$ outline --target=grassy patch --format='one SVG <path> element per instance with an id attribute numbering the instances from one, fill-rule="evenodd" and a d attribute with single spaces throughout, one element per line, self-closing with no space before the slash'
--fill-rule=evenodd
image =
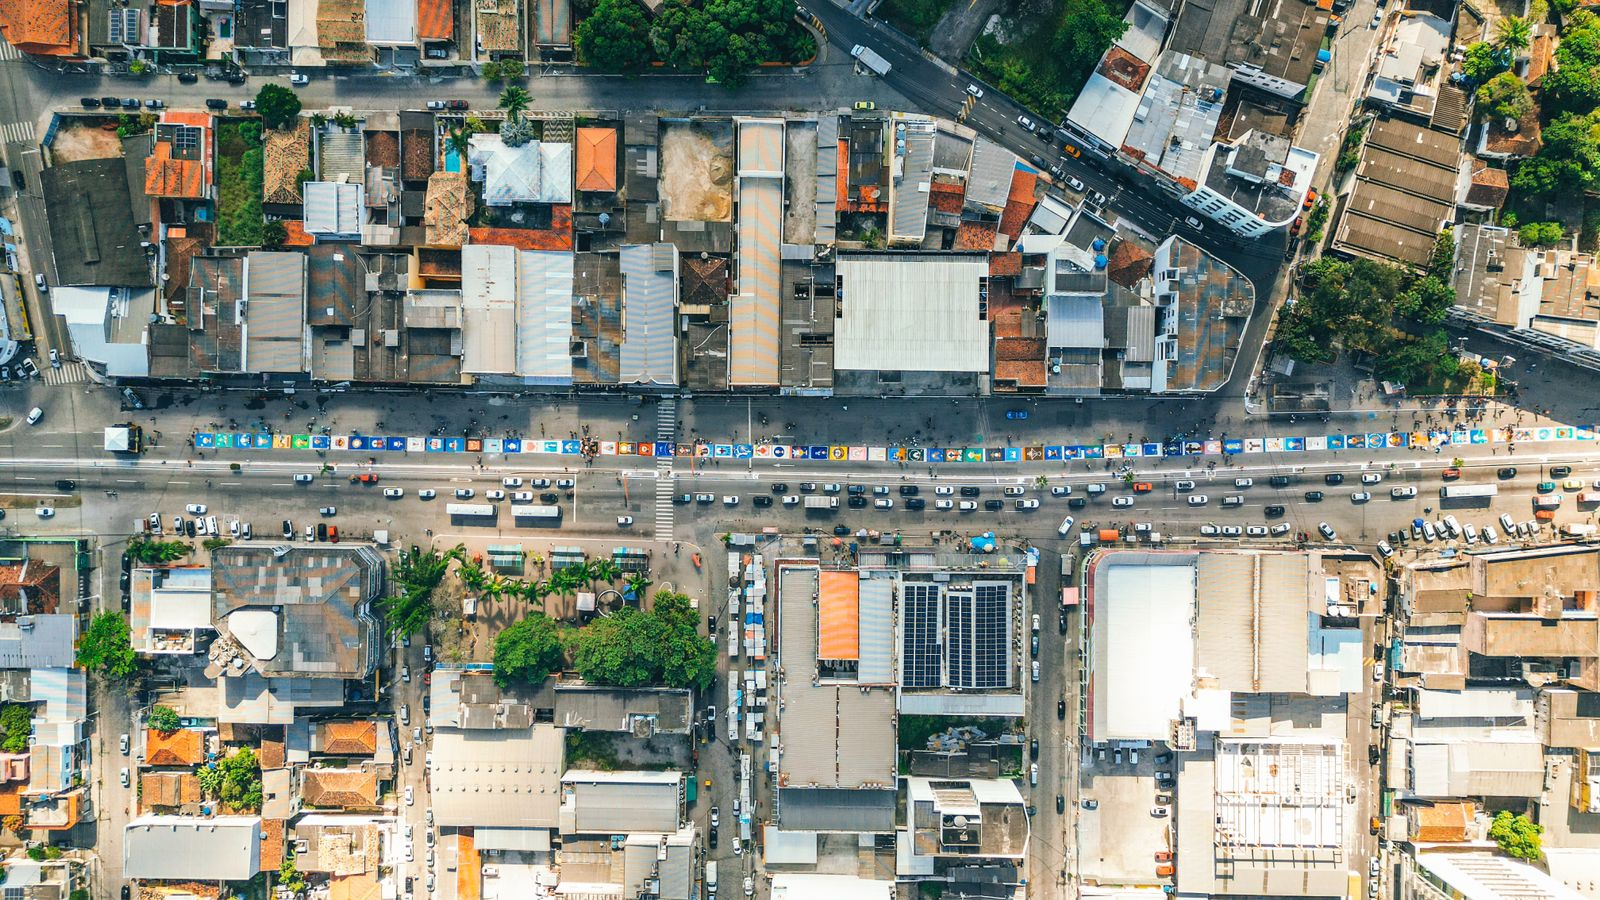
<path id="1" fill-rule="evenodd" d="M 920 715 L 902 715 L 899 720 L 898 735 L 899 748 L 904 751 L 926 750 L 928 738 L 953 728 L 974 727 L 983 730 L 991 739 L 1015 727 L 1015 720 L 996 718 Z"/>
<path id="2" fill-rule="evenodd" d="M 260 140 L 260 125 L 256 122 L 225 121 L 218 129 L 218 157 L 217 242 L 223 246 L 258 246 L 262 243 L 264 222 L 262 204 L 264 154 Z"/>
<path id="3" fill-rule="evenodd" d="M 1035 52 L 1034 43 L 1048 45 L 1048 31 L 1042 28 L 1034 28 L 1028 38 L 1011 45 L 1003 45 L 991 34 L 980 35 L 969 52 L 966 62 L 969 68 L 983 80 L 1016 99 L 1029 109 L 1041 112 L 1057 120 L 1061 119 L 1092 70 L 1085 70 L 1068 84 L 1055 85 L 1029 60 Z M 1026 24 L 1016 23 L 1027 29 Z"/>
<path id="4" fill-rule="evenodd" d="M 977 74 L 1051 122 L 1061 120 L 1097 65 L 1104 51 L 1126 31 L 1127 23 L 1122 18 L 1129 5 L 1127 0 L 1011 0 L 996 29 L 978 36 L 965 61 Z"/>
<path id="5" fill-rule="evenodd" d="M 884 0 L 874 11 L 874 16 L 884 19 L 925 45 L 934 28 L 952 4 L 952 0 Z"/>

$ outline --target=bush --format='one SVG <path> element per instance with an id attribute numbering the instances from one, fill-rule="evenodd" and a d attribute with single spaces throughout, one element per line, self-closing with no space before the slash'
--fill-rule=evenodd
<path id="1" fill-rule="evenodd" d="M 502 630 L 495 638 L 493 660 L 496 683 L 502 686 L 515 682 L 533 685 L 540 684 L 561 666 L 564 656 L 560 627 L 555 621 L 540 613 L 534 613 Z"/>
<path id="2" fill-rule="evenodd" d="M 1542 857 L 1542 840 L 1543 826 L 1533 822 L 1524 814 L 1515 814 L 1503 809 L 1492 819 L 1489 835 L 1507 855 L 1520 859 L 1534 861 Z"/>
<path id="3" fill-rule="evenodd" d="M 162 705 L 157 705 L 152 707 L 147 717 L 146 723 L 150 728 L 165 734 L 173 733 L 181 727 L 181 718 L 175 709 Z"/>
<path id="4" fill-rule="evenodd" d="M 1525 247 L 1545 247 L 1552 246 L 1560 242 L 1564 236 L 1564 230 L 1558 222 L 1533 222 L 1522 226 L 1518 231 L 1518 237 L 1521 244 Z"/>
<path id="5" fill-rule="evenodd" d="M 628 606 L 612 615 L 595 620 L 577 634 L 574 664 L 586 682 L 629 686 L 662 685 L 708 689 L 715 673 L 716 657 L 714 643 L 697 632 L 697 618 L 685 595 L 662 590 L 656 595 L 653 609 L 647 613 Z"/>
<path id="6" fill-rule="evenodd" d="M 0 750 L 9 753 L 23 753 L 27 751 L 32 730 L 32 711 L 29 705 L 18 703 L 9 703 L 0 707 Z"/>

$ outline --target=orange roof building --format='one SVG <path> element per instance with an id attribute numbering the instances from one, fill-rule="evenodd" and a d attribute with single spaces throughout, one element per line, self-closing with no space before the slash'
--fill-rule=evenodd
<path id="1" fill-rule="evenodd" d="M 198 731 L 182 728 L 166 734 L 154 729 L 147 729 L 145 741 L 145 763 L 149 766 L 192 766 L 203 762 L 205 757 L 204 735 Z"/>
<path id="2" fill-rule="evenodd" d="M 576 189 L 583 192 L 613 192 L 617 190 L 616 166 L 617 144 L 617 131 L 613 128 L 583 127 L 576 130 Z"/>
<path id="3" fill-rule="evenodd" d="M 319 752 L 327 754 L 342 756 L 370 756 L 375 754 L 377 746 L 377 724 L 371 720 L 354 720 L 350 721 L 329 721 L 318 723 Z"/>
<path id="4" fill-rule="evenodd" d="M 817 659 L 839 661 L 859 660 L 859 578 L 854 572 L 824 570 L 820 574 L 820 581 L 818 597 L 819 637 Z"/>
<path id="5" fill-rule="evenodd" d="M 152 156 L 145 161 L 145 194 L 159 198 L 202 199 L 208 197 L 209 179 L 209 141 L 207 133 L 210 125 L 210 116 L 203 114 L 167 111 L 156 127 Z"/>
<path id="6" fill-rule="evenodd" d="M 22 52 L 35 55 L 65 57 L 80 56 L 76 5 L 70 0 L 4 0 L 0 5 L 0 33 L 6 41 Z"/>
<path id="7" fill-rule="evenodd" d="M 435 40 L 448 41 L 454 38 L 454 20 L 451 0 L 417 0 L 416 10 L 417 14 L 417 37 L 423 41 Z"/>

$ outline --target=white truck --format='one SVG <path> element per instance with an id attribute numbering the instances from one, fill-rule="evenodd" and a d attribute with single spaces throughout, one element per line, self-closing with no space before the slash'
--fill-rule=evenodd
<path id="1" fill-rule="evenodd" d="M 708 894 L 714 895 L 717 889 L 717 861 L 711 860 L 706 862 L 705 867 L 705 881 Z"/>
<path id="2" fill-rule="evenodd" d="M 851 49 L 851 56 L 855 58 L 863 65 L 881 77 L 886 75 L 891 69 L 891 64 L 875 51 L 864 45 L 857 44 Z"/>
<path id="3" fill-rule="evenodd" d="M 804 497 L 803 504 L 805 509 L 837 509 L 839 504 L 839 499 L 835 496 L 808 495 Z"/>

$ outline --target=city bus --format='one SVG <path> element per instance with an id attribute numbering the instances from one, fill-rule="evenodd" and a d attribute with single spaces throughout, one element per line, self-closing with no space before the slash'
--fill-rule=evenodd
<path id="1" fill-rule="evenodd" d="M 461 518 L 494 518 L 496 514 L 496 507 L 492 504 L 449 503 L 446 508 L 448 514 L 452 519 Z"/>
<path id="2" fill-rule="evenodd" d="M 1441 487 L 1439 492 L 1441 499 L 1449 500 L 1453 499 L 1488 498 L 1496 496 L 1498 492 L 1498 486 L 1493 484 L 1452 484 Z"/>
<path id="3" fill-rule="evenodd" d="M 514 520 L 521 524 L 544 525 L 558 525 L 562 516 L 561 507 L 553 505 L 512 505 L 511 512 Z"/>

